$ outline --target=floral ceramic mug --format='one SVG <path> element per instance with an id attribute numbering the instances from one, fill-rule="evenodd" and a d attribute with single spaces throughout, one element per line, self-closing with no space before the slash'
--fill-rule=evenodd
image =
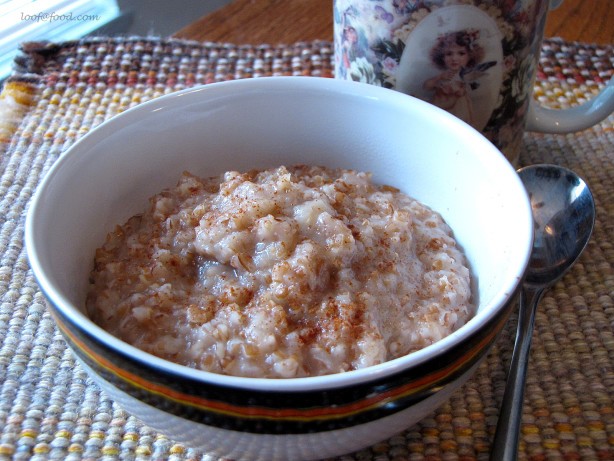
<path id="1" fill-rule="evenodd" d="M 517 162 L 524 130 L 556 133 L 578 131 L 596 124 L 614 111 L 614 82 L 610 81 L 606 88 L 592 100 L 579 107 L 563 110 L 550 110 L 540 107 L 532 97 L 533 84 L 537 67 L 547 12 L 560 4 L 562 0 L 334 0 L 335 78 L 360 81 L 397 90 L 430 102 L 450 112 L 479 130 L 499 148 L 513 164 Z"/>

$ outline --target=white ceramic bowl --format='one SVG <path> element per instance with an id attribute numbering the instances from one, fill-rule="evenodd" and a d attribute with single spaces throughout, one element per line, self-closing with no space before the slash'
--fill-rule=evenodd
<path id="1" fill-rule="evenodd" d="M 368 85 L 313 77 L 275 77 L 218 83 L 174 93 L 137 106 L 104 123 L 74 144 L 57 162 L 41 184 L 30 207 L 26 225 L 26 243 L 31 266 L 61 331 L 83 366 L 106 392 L 137 417 L 174 439 L 217 455 L 239 459 L 292 460 L 322 458 L 361 449 L 407 428 L 435 409 L 471 375 L 492 345 L 512 310 L 512 299 L 525 270 L 532 242 L 532 220 L 528 197 L 514 169 L 494 147 L 476 131 L 444 111 L 400 93 Z M 475 295 L 479 302 L 477 315 L 457 332 L 422 350 L 375 367 L 330 376 L 277 380 L 230 377 L 194 370 L 156 358 L 116 339 L 90 321 L 84 312 L 84 301 L 95 250 L 114 226 L 144 209 L 149 197 L 175 184 L 184 169 L 205 177 L 226 171 L 295 164 L 315 164 L 372 171 L 375 181 L 395 186 L 440 212 L 450 225 L 467 256 L 477 282 Z"/>

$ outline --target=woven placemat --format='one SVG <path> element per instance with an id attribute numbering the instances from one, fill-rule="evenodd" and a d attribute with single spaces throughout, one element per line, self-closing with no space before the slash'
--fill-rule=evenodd
<path id="1" fill-rule="evenodd" d="M 160 435 L 116 405 L 87 376 L 76 363 L 44 305 L 44 300 L 29 269 L 22 237 L 26 208 L 38 183 L 63 150 L 99 123 L 134 105 L 166 93 L 195 85 L 230 79 L 278 75 L 332 76 L 332 45 L 326 41 L 274 46 L 253 46 L 135 38 L 99 39 L 57 44 L 32 43 L 24 45 L 14 73 L 0 93 L 0 459 L 214 459 Z M 614 124 L 613 116 L 591 129 L 570 135 L 526 135 L 520 163 L 552 162 L 572 168 L 585 178 L 594 192 L 598 212 L 594 236 L 576 267 L 543 298 L 537 317 L 525 399 L 519 459 L 524 460 L 614 460 Z M 515 331 L 513 317 L 494 349 L 473 378 L 444 405 L 413 428 L 361 452 L 339 458 L 343 460 L 487 460 L 500 406 Z M 547 40 L 534 92 L 545 105 L 564 108 L 580 103 L 598 92 L 614 73 L 614 48 Z"/>

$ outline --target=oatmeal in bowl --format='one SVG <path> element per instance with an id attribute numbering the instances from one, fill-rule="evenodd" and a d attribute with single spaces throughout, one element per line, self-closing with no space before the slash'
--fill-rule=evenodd
<path id="1" fill-rule="evenodd" d="M 310 166 L 281 167 L 243 173 L 232 171 L 206 180 L 185 172 L 176 186 L 151 197 L 149 208 L 109 234 L 103 247 L 98 249 L 87 304 L 90 315 L 99 325 L 128 343 L 157 356 L 198 369 L 236 376 L 267 378 L 288 378 L 323 375 L 365 368 L 405 355 L 438 341 L 463 325 L 472 315 L 470 271 L 449 227 L 439 214 L 395 188 L 375 184 L 366 172 Z"/>

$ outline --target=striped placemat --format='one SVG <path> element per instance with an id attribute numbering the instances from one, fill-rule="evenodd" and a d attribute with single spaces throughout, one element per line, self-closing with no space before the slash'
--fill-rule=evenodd
<path id="1" fill-rule="evenodd" d="M 26 209 L 37 184 L 62 151 L 81 136 L 114 114 L 152 98 L 190 86 L 231 79 L 281 75 L 332 76 L 332 43 L 320 42 L 255 46 L 138 38 L 96 38 L 60 44 L 25 43 L 14 73 L 0 92 L 0 459 L 132 459 L 213 460 L 150 429 L 116 405 L 83 372 L 64 343 L 44 305 L 44 300 L 29 270 L 22 237 Z M 614 116 L 586 131 L 567 135 L 526 134 L 520 164 L 547 162 L 561 164 L 578 172 L 589 184 L 595 195 L 598 213 L 594 235 L 579 263 L 543 298 L 537 318 L 524 407 L 520 452 L 520 460 L 614 460 L 614 199 Z M 368 449 L 339 458 L 343 460 L 487 460 L 498 414 L 515 331 L 513 317 L 497 344 L 475 376 L 443 406 L 414 427 Z M 614 73 L 614 47 L 546 40 L 534 93 L 546 106 L 567 107 L 581 103 L 599 91 Z"/>

